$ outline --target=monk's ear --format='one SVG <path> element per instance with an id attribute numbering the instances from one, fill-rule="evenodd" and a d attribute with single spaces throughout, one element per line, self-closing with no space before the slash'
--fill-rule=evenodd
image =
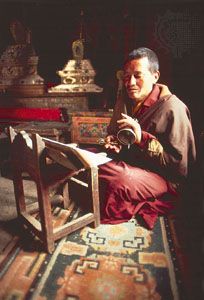
<path id="1" fill-rule="evenodd" d="M 153 75 L 153 80 L 155 84 L 158 80 L 160 76 L 160 72 L 158 71 L 156 71 Z"/>

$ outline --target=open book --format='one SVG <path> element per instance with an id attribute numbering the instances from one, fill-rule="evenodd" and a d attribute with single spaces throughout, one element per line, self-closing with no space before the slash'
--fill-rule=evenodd
<path id="1" fill-rule="evenodd" d="M 104 164 L 112 160 L 112 159 L 108 157 L 102 153 L 94 153 L 84 149 L 78 148 L 76 144 L 72 143 L 68 144 L 66 144 L 52 140 L 47 138 L 43 138 L 43 140 L 47 148 L 54 151 L 49 152 L 56 157 L 53 158 L 60 163 L 64 165 L 66 164 L 67 167 L 72 169 L 75 170 L 85 167 L 96 167 L 99 165 Z M 62 162 L 63 159 L 63 164 Z"/>

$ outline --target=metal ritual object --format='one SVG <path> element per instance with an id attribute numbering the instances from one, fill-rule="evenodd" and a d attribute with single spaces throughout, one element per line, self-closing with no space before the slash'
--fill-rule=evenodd
<path id="1" fill-rule="evenodd" d="M 51 88 L 47 91 L 54 93 L 54 92 L 58 93 L 71 92 L 76 93 L 80 92 L 85 93 L 100 93 L 103 89 L 94 83 L 94 80 L 96 73 L 89 59 L 84 59 L 84 50 L 83 41 L 80 39 L 73 41 L 72 45 L 73 59 L 69 60 L 62 70 L 57 71 L 57 73 L 61 78 L 61 84 Z"/>
<path id="2" fill-rule="evenodd" d="M 99 138 L 98 140 L 98 144 L 101 145 L 105 145 L 106 143 L 106 139 L 104 138 Z M 118 145 L 118 143 L 116 142 L 112 142 L 109 144 L 114 145 Z"/>
<path id="3" fill-rule="evenodd" d="M 128 147 L 129 148 L 131 144 L 133 144 L 135 142 L 136 138 L 134 131 L 130 128 L 123 128 L 119 130 L 117 134 L 117 138 L 120 143 L 124 145 L 127 145 Z"/>
<path id="4" fill-rule="evenodd" d="M 38 58 L 33 47 L 31 39 L 31 31 L 17 20 L 13 20 L 10 25 L 10 31 L 12 36 L 14 40 L 14 44 L 7 46 L 7 47 L 0 58 L 0 90 L 7 91 L 7 90 L 12 93 L 29 94 L 42 94 L 44 91 L 44 80 L 38 74 L 37 67 L 38 69 Z"/>

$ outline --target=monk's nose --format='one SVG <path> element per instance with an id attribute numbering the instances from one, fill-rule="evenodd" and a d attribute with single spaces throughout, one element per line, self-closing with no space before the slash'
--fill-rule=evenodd
<path id="1" fill-rule="evenodd" d="M 136 85 L 137 81 L 134 75 L 131 75 L 130 77 L 129 84 L 132 85 Z"/>

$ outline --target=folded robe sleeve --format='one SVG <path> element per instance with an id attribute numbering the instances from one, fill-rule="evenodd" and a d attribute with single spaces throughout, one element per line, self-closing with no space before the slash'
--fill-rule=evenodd
<path id="1" fill-rule="evenodd" d="M 145 130 L 142 131 L 142 140 L 139 146 L 143 151 L 143 155 L 154 160 L 154 165 L 160 166 L 162 173 L 169 175 L 171 181 L 181 181 L 188 176 L 188 170 L 194 162 L 196 157 L 196 153 L 194 137 L 191 122 L 190 114 L 188 109 L 183 102 L 174 96 L 172 98 L 162 103 L 149 120 L 149 122 L 145 121 L 146 126 L 142 126 Z"/>

